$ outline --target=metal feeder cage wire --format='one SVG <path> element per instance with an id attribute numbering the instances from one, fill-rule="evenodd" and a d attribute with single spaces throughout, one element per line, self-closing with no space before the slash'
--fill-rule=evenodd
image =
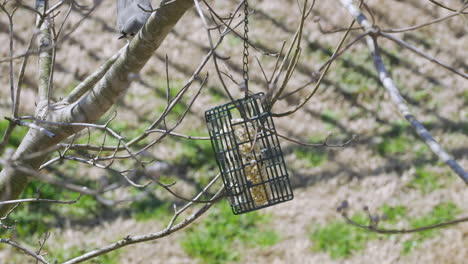
<path id="1" fill-rule="evenodd" d="M 272 117 L 266 106 L 261 103 L 263 92 L 254 95 L 207 110 L 205 116 L 211 140 L 212 145 L 232 209 L 234 214 L 240 214 L 260 209 L 294 199 L 284 159 L 279 143 Z"/>

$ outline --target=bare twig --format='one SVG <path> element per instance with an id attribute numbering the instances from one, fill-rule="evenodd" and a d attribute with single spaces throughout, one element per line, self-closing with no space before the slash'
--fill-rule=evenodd
<path id="1" fill-rule="evenodd" d="M 64 262 L 64 264 L 73 264 L 82 262 L 117 249 L 129 245 L 153 240 L 164 237 L 173 233 L 189 225 L 190 224 L 206 212 L 214 203 L 208 203 L 178 224 L 169 226 L 163 230 L 158 232 L 144 235 L 137 236 L 133 236 L 133 237 L 129 235 L 118 241 L 102 248 L 89 252 Z M 224 189 L 220 189 L 211 199 L 215 200 L 222 195 Z M 198 197 L 194 198 L 198 200 Z"/>
<path id="2" fill-rule="evenodd" d="M 453 8 L 451 8 L 437 1 L 433 0 L 427 0 L 434 4 L 438 6 L 448 10 L 451 11 L 455 12 L 459 12 L 459 11 Z M 461 13 L 464 14 L 468 14 L 468 13 L 464 12 Z M 465 4 L 466 6 L 466 1 Z"/>
<path id="3" fill-rule="evenodd" d="M 278 53 L 272 53 L 265 50 L 263 50 L 249 40 L 245 39 L 242 35 L 233 29 L 225 20 L 233 20 L 231 19 L 235 17 L 233 15 L 229 18 L 223 18 L 205 1 L 207 0 L 202 0 L 203 2 L 207 7 L 210 12 L 210 14 L 220 21 L 222 26 L 224 26 L 228 29 L 229 29 L 231 33 L 235 34 L 235 36 L 239 38 L 243 41 L 247 41 L 248 44 L 257 51 L 264 55 L 268 56 L 272 56 L 275 57 L 279 55 Z M 222 34 L 222 31 L 218 33 Z"/>
<path id="4" fill-rule="evenodd" d="M 14 28 L 13 17 L 17 9 L 17 7 L 13 7 L 15 8 L 10 12 L 7 11 L 5 4 L 0 4 L 0 9 L 7 15 L 9 23 L 9 48 L 10 58 L 13 56 L 13 52 L 14 52 L 13 48 L 14 42 L 14 36 L 13 38 Z M 14 74 L 13 59 L 10 59 L 9 62 L 9 74 L 10 90 L 11 102 L 12 112 L 14 112 L 15 106 L 15 97 L 14 78 Z"/>
<path id="5" fill-rule="evenodd" d="M 465 222 L 468 222 L 468 217 L 465 217 L 454 220 L 436 224 L 417 228 L 409 229 L 389 229 L 379 228 L 374 225 L 365 225 L 358 223 L 350 218 L 348 217 L 346 213 L 342 213 L 341 215 L 343 216 L 348 223 L 354 226 L 373 232 L 383 234 L 402 234 L 420 232 L 438 228 L 441 228 Z"/>
<path id="6" fill-rule="evenodd" d="M 26 122 L 20 119 L 16 118 L 3 117 L 7 120 L 20 126 L 24 126 L 29 128 L 37 130 L 51 138 L 55 137 L 55 134 L 47 129 L 40 126 L 34 123 L 28 122 Z"/>
<path id="7" fill-rule="evenodd" d="M 43 237 L 41 241 L 41 237 L 38 242 L 39 244 L 39 248 L 36 252 L 37 255 L 42 255 L 40 254 L 42 250 L 50 236 L 51 233 L 49 232 L 45 232 Z M 37 258 L 36 260 L 36 264 L 37 264 L 39 260 Z M 42 238 L 42 235 L 41 236 Z"/>
<path id="8" fill-rule="evenodd" d="M 304 101 L 295 107 L 291 110 L 285 112 L 279 113 L 272 113 L 272 116 L 277 117 L 282 117 L 290 115 L 294 113 L 303 107 L 315 94 L 318 90 L 319 88 L 333 61 L 332 59 L 327 65 L 321 74 L 312 91 L 305 99 Z M 334 52 L 331 57 L 331 58 L 335 57 L 338 52 L 346 39 L 351 29 L 355 22 L 354 20 L 353 20 L 337 46 L 334 51 Z"/>
<path id="9" fill-rule="evenodd" d="M 8 143 L 14 129 L 16 125 L 16 123 L 12 122 L 10 122 L 7 127 L 3 135 L 2 140 L 0 143 L 0 155 L 2 155 L 5 150 L 6 147 Z"/>
<path id="10" fill-rule="evenodd" d="M 37 254 L 32 250 L 20 245 L 13 241 L 9 239 L 6 239 L 0 238 L 0 243 L 4 243 L 14 247 L 26 254 L 45 264 L 49 264 L 49 262 L 45 260 L 42 256 Z"/>
<path id="11" fill-rule="evenodd" d="M 0 205 L 9 204 L 13 204 L 31 202 L 49 203 L 68 204 L 73 204 L 79 201 L 82 195 L 81 193 L 76 199 L 68 201 L 55 200 L 51 199 L 31 198 L 21 199 L 4 201 L 0 201 Z"/>
<path id="12" fill-rule="evenodd" d="M 3 58 L 0 59 L 0 63 L 9 62 L 7 61 L 19 59 L 25 57 L 25 56 L 36 55 L 40 54 L 41 52 L 45 52 L 50 50 L 62 43 L 70 37 L 72 33 L 76 31 L 85 19 L 87 19 L 90 15 L 103 1 L 101 0 L 94 0 L 93 5 L 83 16 L 75 25 L 72 29 L 59 40 L 54 43 L 54 45 L 50 45 L 41 49 L 33 51 L 28 51 L 24 53 L 21 53 L 21 54 Z M 38 26 L 42 26 L 43 21 L 42 17 L 47 17 L 42 14 L 37 12 L 35 13 L 39 15 L 39 17 Z M 72 5 L 82 9 L 84 8 L 80 5 L 75 2 L 77 1 L 72 0 Z"/>
<path id="13" fill-rule="evenodd" d="M 318 25 L 319 31 L 324 34 L 332 34 L 341 32 L 345 32 L 349 29 L 345 28 L 341 28 L 327 29 L 323 28 L 323 27 L 320 22 L 321 21 L 320 17 L 316 17 L 315 19 L 314 17 L 314 22 Z M 351 31 L 359 30 L 362 28 L 357 27 L 356 28 L 352 28 Z"/>
<path id="14" fill-rule="evenodd" d="M 125 149 L 123 147 L 115 146 L 92 145 L 88 144 L 75 144 L 71 143 L 67 144 L 65 143 L 61 143 L 57 145 L 60 147 L 67 148 L 75 150 L 80 150 L 103 151 L 116 151 L 114 150 L 121 151 Z M 168 134 L 166 135 L 182 138 L 194 140 L 210 140 L 210 138 L 208 137 L 197 136 L 187 135 L 175 132 L 169 131 L 165 129 L 150 129 L 152 130 L 147 130 L 143 133 L 148 135 L 150 134 L 157 133 Z"/>
<path id="15" fill-rule="evenodd" d="M 375 67 L 378 73 L 380 79 L 383 85 L 387 90 L 390 95 L 391 99 L 399 111 L 407 120 L 420 137 L 429 147 L 435 155 L 436 155 L 444 162 L 468 185 L 468 173 L 444 150 L 440 144 L 436 142 L 429 132 L 415 117 L 409 110 L 409 109 L 387 70 L 380 55 L 377 42 L 378 33 L 367 19 L 354 4 L 352 0 L 341 0 L 341 2 L 348 11 L 360 24 L 367 32 L 370 32 L 372 36 L 367 36 L 366 39 L 367 45 L 372 55 Z"/>
<path id="16" fill-rule="evenodd" d="M 245 1 L 241 1 L 237 6 L 225 28 L 221 34 L 217 43 L 214 43 L 211 33 L 210 28 L 207 23 L 204 15 L 197 0 L 194 0 L 196 8 L 197 8 L 197 12 L 201 19 L 207 34 L 211 50 L 213 50 L 214 56 L 212 57 L 216 72 L 219 80 L 224 90 L 228 96 L 231 101 L 234 101 L 234 99 L 226 85 L 219 68 L 218 59 L 216 52 L 217 47 L 220 45 L 225 36 L 233 30 L 243 22 L 241 20 L 237 25 L 233 27 L 229 27 L 233 20 L 233 19 L 243 5 Z M 209 5 L 206 2 L 204 3 Z"/>
<path id="17" fill-rule="evenodd" d="M 9 226 L 4 224 L 3 221 L 7 220 L 10 215 L 20 204 L 15 204 L 14 206 L 10 208 L 8 212 L 4 216 L 0 218 L 0 227 L 7 229 L 12 229 L 15 227 L 13 226 Z"/>
<path id="18" fill-rule="evenodd" d="M 468 74 L 461 72 L 457 70 L 453 67 L 443 62 L 432 56 L 427 54 L 421 50 L 413 46 L 402 40 L 392 36 L 392 35 L 381 32 L 379 32 L 379 35 L 393 41 L 399 45 L 405 48 L 434 63 L 458 75 L 466 79 L 468 79 Z"/>
<path id="19" fill-rule="evenodd" d="M 29 168 L 25 166 L 23 166 L 19 163 L 14 164 L 10 161 L 0 160 L 0 165 L 7 167 L 12 167 L 22 172 L 29 174 L 38 179 L 53 185 L 58 186 L 65 189 L 76 192 L 80 194 L 94 196 L 100 202 L 105 205 L 110 206 L 114 206 L 117 202 L 104 198 L 100 195 L 103 193 L 113 189 L 108 189 L 100 191 L 92 189 L 88 187 L 75 184 L 68 181 L 63 181 L 56 178 Z M 7 215 L 11 213 L 15 209 L 13 208 Z M 16 203 L 15 207 L 19 205 L 19 203 Z M 0 220 L 4 220 L 5 217 Z"/>
<path id="20" fill-rule="evenodd" d="M 278 133 L 276 133 L 279 137 L 299 145 L 310 147 L 327 147 L 336 148 L 345 147 L 356 141 L 357 137 L 358 136 L 354 135 L 349 139 L 339 144 L 330 144 L 329 141 L 332 135 L 332 133 L 329 134 L 322 143 L 306 143 L 283 135 Z"/>
<path id="21" fill-rule="evenodd" d="M 12 113 L 14 116 L 16 115 L 19 103 L 19 87 L 17 90 L 15 96 L 14 77 L 14 70 L 13 59 L 9 59 L 9 75 L 10 89 L 11 105 Z M 0 9 L 7 15 L 9 23 L 9 48 L 10 58 L 13 57 L 13 52 L 14 52 L 13 48 L 14 42 L 13 32 L 14 28 L 13 17 L 17 9 L 16 6 L 10 13 L 6 8 L 5 3 L 0 4 Z M 13 131 L 16 124 L 10 122 L 4 134 L 0 143 L 0 156 L 3 152 Z"/>
<path id="22" fill-rule="evenodd" d="M 269 84 L 270 88 L 267 98 L 270 109 L 274 106 L 275 102 L 280 98 L 295 70 L 298 62 L 300 58 L 301 50 L 302 52 L 301 44 L 303 29 L 305 21 L 315 5 L 315 0 L 314 0 L 309 8 L 307 6 L 309 0 L 305 0 L 302 10 L 301 18 L 299 26 L 294 39 L 281 65 L 273 84 Z M 278 87 L 277 83 L 285 65 L 285 64 L 289 64 L 285 70 L 286 72 L 282 83 L 279 87 L 278 91 L 273 96 L 273 94 Z M 294 52 L 292 57 L 290 60 L 290 54 L 294 48 Z M 268 97 L 272 97 L 270 101 Z"/>
<path id="23" fill-rule="evenodd" d="M 186 135 L 170 131 L 166 130 L 158 129 L 152 129 L 154 130 L 149 130 L 145 132 L 148 133 L 162 133 L 167 134 L 171 136 L 183 138 L 187 139 L 198 140 L 210 140 L 210 137 L 206 137 L 196 136 Z"/>
<path id="24" fill-rule="evenodd" d="M 414 30 L 431 25 L 460 15 L 462 13 L 458 12 L 457 13 L 451 14 L 447 16 L 442 17 L 428 22 L 422 24 L 409 27 L 402 28 L 398 29 L 381 29 L 382 32 L 389 33 L 398 33 L 410 31 Z"/>
<path id="25" fill-rule="evenodd" d="M 25 56 L 24 56 L 19 73 L 16 92 L 15 95 L 16 96 L 15 101 L 15 106 L 13 114 L 13 117 L 17 117 L 19 109 L 21 92 L 23 83 L 24 82 L 25 72 L 27 64 L 28 64 L 29 54 Z M 37 32 L 34 32 L 31 38 L 27 49 L 27 53 L 31 52 L 33 50 L 33 46 L 37 36 Z"/>
<path id="26" fill-rule="evenodd" d="M 312 77 L 310 81 L 293 90 L 292 91 L 285 94 L 279 98 L 280 100 L 288 97 L 304 89 L 310 85 L 318 81 L 319 75 L 320 77 L 319 73 L 323 71 L 327 66 L 346 52 L 350 48 L 359 41 L 364 38 L 367 34 L 368 33 L 363 33 L 351 41 L 344 47 L 331 57 L 323 64 L 322 65 L 317 72 L 312 73 Z"/>
<path id="27" fill-rule="evenodd" d="M 186 198 L 176 193 L 170 189 L 170 185 L 171 186 L 174 184 L 167 185 L 160 182 L 158 182 L 159 187 L 160 186 L 176 197 L 180 199 L 188 202 L 197 203 L 212 203 L 220 199 L 224 198 L 224 196 L 221 196 L 219 197 L 215 200 L 212 199 L 208 200 L 200 200 L 197 198 L 192 199 Z M 214 178 L 206 188 L 205 186 L 205 189 L 209 188 L 216 180 L 220 178 L 221 174 L 216 175 Z"/>

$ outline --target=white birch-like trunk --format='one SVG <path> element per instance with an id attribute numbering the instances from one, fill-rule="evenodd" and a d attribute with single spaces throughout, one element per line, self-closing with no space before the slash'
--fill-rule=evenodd
<path id="1" fill-rule="evenodd" d="M 128 88 L 131 82 L 130 75 L 138 73 L 151 57 L 171 30 L 193 4 L 193 0 L 178 0 L 165 5 L 151 15 L 145 26 L 127 47 L 122 52 L 119 57 L 102 78 L 93 88 L 76 102 L 67 105 L 60 102 L 50 108 L 45 115 L 45 121 L 65 123 L 92 123 L 98 120 L 111 106 L 115 104 L 120 95 Z M 40 125 L 55 134 L 53 139 L 36 130 L 30 130 L 23 140 L 13 156 L 13 160 L 20 160 L 23 156 L 46 149 L 62 141 L 80 130 L 82 128 L 45 125 L 41 123 Z M 28 183 L 28 175 L 13 167 L 19 163 L 13 163 L 11 167 L 5 167 L 0 173 L 0 200 L 6 200 L 17 199 Z M 20 164 L 36 171 L 48 155 L 45 154 Z M 0 206 L 0 216 L 4 216 L 11 206 Z M 48 67 L 42 63 L 40 67 Z M 170 1 L 163 0 L 162 4 Z M 41 114 L 41 108 L 37 113 Z"/>

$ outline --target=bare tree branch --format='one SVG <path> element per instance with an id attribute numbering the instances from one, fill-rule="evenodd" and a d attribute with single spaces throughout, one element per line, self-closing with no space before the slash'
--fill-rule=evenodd
<path id="1" fill-rule="evenodd" d="M 49 203 L 68 204 L 73 204 L 79 201 L 81 197 L 81 193 L 76 199 L 68 201 L 63 201 L 51 199 L 31 198 L 21 199 L 5 201 L 0 201 L 0 205 L 9 204 L 13 204 L 31 202 L 40 202 Z"/>
<path id="2" fill-rule="evenodd" d="M 19 103 L 18 97 L 19 99 L 20 88 L 18 87 L 15 95 L 14 78 L 14 70 L 13 59 L 10 59 L 9 62 L 9 74 L 10 90 L 11 104 L 12 112 L 14 116 L 16 115 Z M 13 21 L 13 17 L 18 7 L 14 7 L 10 13 L 6 8 L 6 2 L 0 5 L 0 9 L 7 15 L 9 23 L 9 48 L 10 58 L 13 56 L 14 39 L 13 34 L 14 25 Z M 0 156 L 4 151 L 10 137 L 16 125 L 10 122 L 4 134 L 0 143 Z"/>
<path id="3" fill-rule="evenodd" d="M 468 222 L 468 217 L 465 217 L 454 220 L 436 224 L 417 228 L 409 229 L 390 229 L 378 228 L 377 226 L 373 225 L 365 225 L 358 223 L 350 218 L 348 217 L 346 213 L 342 213 L 343 218 L 350 224 L 357 227 L 373 232 L 383 234 L 400 234 L 413 233 L 425 231 L 433 229 L 441 228 L 465 222 Z"/>
<path id="4" fill-rule="evenodd" d="M 129 245 L 143 242 L 153 240 L 164 237 L 173 233 L 185 227 L 194 221 L 206 212 L 214 203 L 208 203 L 196 211 L 178 224 L 174 225 L 170 225 L 166 228 L 158 232 L 144 235 L 137 236 L 133 236 L 133 237 L 129 235 L 122 239 L 114 243 L 104 247 L 87 253 L 75 258 L 68 260 L 62 264 L 73 264 L 82 262 L 117 249 Z M 218 199 L 222 194 L 224 189 L 222 188 L 212 197 L 212 201 Z M 198 200 L 198 196 L 194 198 Z M 172 220 L 171 223 L 175 223 Z M 201 195 L 202 193 L 198 194 Z"/>
<path id="5" fill-rule="evenodd" d="M 45 232 L 43 235 L 44 235 L 42 239 L 42 241 L 40 237 L 38 242 L 39 244 L 39 248 L 36 252 L 37 255 L 40 255 L 40 253 L 45 245 L 47 241 L 50 237 L 51 232 Z M 37 258 L 36 260 L 36 264 L 38 264 L 39 260 Z M 42 235 L 40 236 L 42 237 Z"/>
<path id="6" fill-rule="evenodd" d="M 0 243 L 1 243 L 7 244 L 14 247 L 18 249 L 24 253 L 36 259 L 42 263 L 47 264 L 49 264 L 49 262 L 45 260 L 42 256 L 35 253 L 34 251 L 27 248 L 18 244 L 15 242 L 9 239 L 6 239 L 0 238 Z"/>
<path id="7" fill-rule="evenodd" d="M 451 14 L 447 16 L 442 17 L 428 22 L 422 24 L 409 27 L 402 28 L 398 29 L 381 29 L 382 32 L 389 33 L 398 33 L 410 31 L 418 29 L 434 24 L 438 23 L 443 21 L 460 15 L 461 14 L 463 14 L 460 12 L 456 12 L 458 13 Z"/>
<path id="8" fill-rule="evenodd" d="M 92 89 L 77 102 L 68 106 L 59 108 L 55 106 L 48 110 L 47 121 L 63 123 L 91 123 L 97 120 L 116 102 L 118 98 L 129 86 L 132 80 L 131 76 L 139 72 L 162 42 L 170 31 L 183 15 L 194 3 L 189 0 L 179 0 L 165 6 L 152 14 L 146 24 L 102 78 Z M 56 144 L 78 131 L 83 127 L 71 127 L 65 128 L 52 126 L 44 128 L 57 135 L 52 139 L 34 130 L 29 130 L 13 157 L 14 160 L 21 160 L 21 157 Z M 28 182 L 26 174 L 17 171 L 12 167 L 5 167 L 0 174 L 0 193 L 7 195 L 2 199 L 15 200 L 23 190 Z M 46 156 L 44 155 L 28 161 L 31 168 L 36 169 L 42 164 Z M 0 216 L 8 211 L 9 205 L 0 206 Z"/>
<path id="9" fill-rule="evenodd" d="M 100 0 L 94 0 L 93 5 L 74 26 L 74 27 L 67 32 L 61 39 L 57 41 L 53 44 L 38 50 L 29 50 L 25 52 L 18 55 L 14 55 L 13 57 L 0 58 L 0 63 L 9 62 L 10 60 L 14 60 L 22 58 L 33 55 L 39 55 L 39 53 L 47 51 L 52 49 L 66 40 L 70 38 L 71 34 L 77 30 L 84 20 L 88 18 L 93 11 L 104 1 Z M 37 26 L 40 27 L 47 16 L 42 13 L 37 12 L 35 9 L 29 8 L 27 9 L 33 11 L 39 16 L 39 20 Z M 71 6 L 81 9 L 85 9 L 85 7 L 80 5 L 74 0 L 70 0 L 71 2 Z M 24 5 L 21 6 L 25 7 Z"/>
<path id="10" fill-rule="evenodd" d="M 371 36 L 366 36 L 367 45 L 372 55 L 375 67 L 379 75 L 379 77 L 383 85 L 387 90 L 390 95 L 391 99 L 399 111 L 407 120 L 411 125 L 415 131 L 428 146 L 432 151 L 435 154 L 444 162 L 468 185 L 468 173 L 444 150 L 440 144 L 436 142 L 429 132 L 415 117 L 409 110 L 409 109 L 387 70 L 380 55 L 377 42 L 377 38 L 379 33 L 367 19 L 354 4 L 352 0 L 340 0 L 342 4 L 356 20 Z"/>
<path id="11" fill-rule="evenodd" d="M 48 109 L 44 108 L 48 108 L 51 83 L 51 76 L 53 69 L 53 48 L 48 47 L 53 47 L 53 43 L 51 29 L 51 20 L 49 17 L 45 17 L 40 27 L 39 42 L 38 44 L 39 48 L 39 92 L 38 90 L 39 97 L 39 101 L 36 113 L 37 114 L 41 113 L 42 116 L 47 113 Z M 48 7 L 48 1 L 44 0 L 36 0 L 36 8 L 39 13 L 45 12 Z M 37 19 L 37 23 L 38 27 L 42 18 L 38 16 Z"/>
<path id="12" fill-rule="evenodd" d="M 392 36 L 392 35 L 381 32 L 379 32 L 379 35 L 393 41 L 399 45 L 413 52 L 430 61 L 454 73 L 466 79 L 468 79 L 468 74 L 466 74 L 455 69 L 454 67 L 450 66 L 443 62 L 432 56 L 427 54 L 421 50 L 416 48 L 402 40 Z"/>
<path id="13" fill-rule="evenodd" d="M 427 0 L 434 4 L 445 9 L 455 12 L 460 12 L 443 4 L 437 1 L 433 0 Z M 468 13 L 461 13 L 464 14 L 468 14 Z M 466 2 L 464 5 L 466 6 Z M 464 9 L 466 8 L 461 8 Z"/>
<path id="14" fill-rule="evenodd" d="M 40 126 L 34 123 L 26 122 L 20 119 L 14 119 L 6 117 L 5 118 L 5 119 L 16 125 L 27 127 L 31 129 L 34 129 L 44 134 L 48 137 L 51 138 L 55 137 L 55 134 L 47 129 Z"/>
<path id="15" fill-rule="evenodd" d="M 273 118 L 274 117 L 282 117 L 290 115 L 294 113 L 303 107 L 315 94 L 318 90 L 333 61 L 333 59 L 325 68 L 322 72 L 311 93 L 309 93 L 303 102 L 296 106 L 291 110 L 280 113 L 272 113 Z M 354 20 L 350 25 L 332 54 L 331 58 L 335 57 L 338 52 L 341 48 L 354 24 Z"/>
<path id="16" fill-rule="evenodd" d="M 14 9 L 10 12 L 7 11 L 5 4 L 0 4 L 0 9 L 7 15 L 9 23 L 9 49 L 10 57 L 12 57 L 14 52 L 13 47 L 14 43 L 13 32 L 14 27 L 13 20 L 14 13 L 16 12 L 17 8 L 18 7 L 14 7 Z M 14 77 L 14 72 L 13 61 L 11 58 L 9 61 L 9 72 L 10 92 L 11 100 L 12 112 L 14 112 L 15 106 L 15 98 Z"/>

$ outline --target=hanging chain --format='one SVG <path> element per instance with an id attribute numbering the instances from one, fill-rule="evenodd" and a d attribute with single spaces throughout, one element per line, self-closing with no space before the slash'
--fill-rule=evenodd
<path id="1" fill-rule="evenodd" d="M 248 0 L 244 0 L 244 26 L 243 47 L 243 77 L 244 81 L 245 97 L 247 97 L 249 89 L 248 85 L 249 77 L 249 45 L 248 40 L 249 42 L 248 34 L 249 30 L 248 25 L 248 18 L 249 14 L 248 5 Z"/>

